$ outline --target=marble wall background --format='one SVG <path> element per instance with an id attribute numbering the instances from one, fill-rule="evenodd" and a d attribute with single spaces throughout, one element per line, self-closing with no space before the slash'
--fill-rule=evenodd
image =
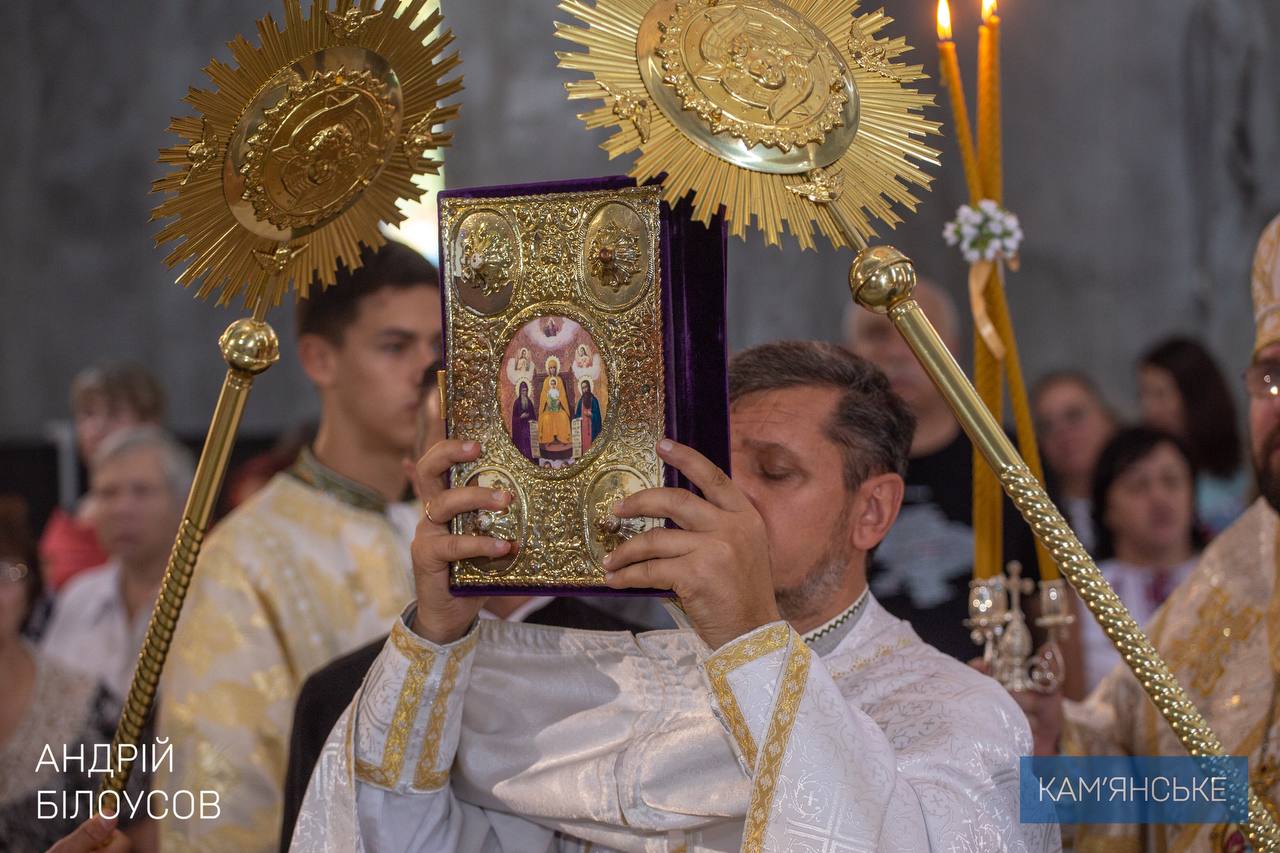
<path id="1" fill-rule="evenodd" d="M 1131 360 L 1150 341 L 1171 331 L 1201 332 L 1234 374 L 1248 358 L 1250 331 L 1247 278 L 1253 239 L 1280 202 L 1280 6 L 1269 0 L 1083 0 L 1069 4 L 1006 0 L 1004 4 L 1007 182 L 1010 206 L 1021 215 L 1027 235 L 1021 271 L 1009 287 L 1029 375 L 1068 364 L 1092 371 L 1123 409 L 1132 397 Z M 113 2 L 12 3 L 0 34 L 0 79 L 5 80 L 5 155 L 0 160 L 0 439 L 36 438 L 50 420 L 66 417 L 66 387 L 73 374 L 92 359 L 130 357 L 152 364 L 170 389 L 176 429 L 199 434 L 206 424 L 222 373 L 215 338 L 237 312 L 197 303 L 173 282 L 151 240 L 149 182 L 161 172 L 153 161 L 169 116 L 211 53 L 227 58 L 223 42 L 278 5 L 270 0 L 119 0 Z M 566 76 L 555 68 L 552 0 L 445 0 L 446 15 L 463 53 L 467 92 L 447 170 L 454 186 L 598 175 L 621 171 L 596 146 L 603 137 L 582 132 L 560 88 Z M 846 302 L 847 253 L 768 249 L 756 238 L 731 245 L 730 338 L 736 347 L 781 337 L 836 338 Z M 917 217 L 887 237 L 917 260 L 920 269 L 959 295 L 966 269 L 941 243 L 941 227 L 964 196 L 954 147 L 943 140 L 945 171 Z M 288 311 L 273 315 L 286 349 L 282 362 L 262 379 L 249 404 L 244 429 L 260 433 L 287 427 L 313 413 L 315 403 L 294 362 Z M 885 0 L 885 5 L 930 71 L 936 68 L 932 1 Z M 965 70 L 972 86 L 977 0 L 953 3 Z"/>

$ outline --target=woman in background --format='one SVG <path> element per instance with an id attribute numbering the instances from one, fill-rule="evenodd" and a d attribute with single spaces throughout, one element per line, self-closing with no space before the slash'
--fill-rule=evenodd
<path id="1" fill-rule="evenodd" d="M 1098 567 L 1140 626 L 1145 624 L 1178 584 L 1192 571 L 1204 542 L 1196 520 L 1194 504 L 1195 470 L 1188 451 L 1174 435 L 1146 427 L 1134 427 L 1120 430 L 1101 453 L 1094 477 L 1094 519 Z M 1086 614 L 1080 625 L 1087 693 L 1122 660 L 1096 621 Z"/>
<path id="2" fill-rule="evenodd" d="M 1065 370 L 1048 374 L 1038 382 L 1032 392 L 1032 408 L 1041 450 L 1055 496 L 1082 545 L 1092 553 L 1095 539 L 1092 516 L 1093 477 L 1100 453 L 1116 431 L 1116 421 L 1100 392 L 1089 377 L 1077 371 Z"/>
<path id="3" fill-rule="evenodd" d="M 165 395 L 158 381 L 145 367 L 131 363 L 104 363 L 89 367 L 76 376 L 71 387 L 71 406 L 77 445 L 82 461 L 87 465 L 95 456 L 103 441 L 117 430 L 144 425 L 164 425 L 166 406 Z M 75 507 L 54 509 L 39 542 L 39 554 L 43 571 L 43 586 L 51 597 L 79 572 L 102 566 L 109 559 L 99 544 L 92 524 L 93 502 L 86 496 Z"/>
<path id="4" fill-rule="evenodd" d="M 1158 343 L 1139 360 L 1139 400 L 1144 424 L 1173 434 L 1185 444 L 1197 469 L 1196 498 L 1197 515 L 1210 537 L 1224 530 L 1247 506 L 1252 483 L 1244 458 L 1236 411 L 1229 388 L 1220 369 L 1204 346 L 1194 340 L 1175 337 Z"/>

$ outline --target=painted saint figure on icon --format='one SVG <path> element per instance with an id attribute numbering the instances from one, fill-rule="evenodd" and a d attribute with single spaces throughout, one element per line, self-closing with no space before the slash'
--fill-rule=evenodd
<path id="1" fill-rule="evenodd" d="M 598 436 L 602 428 L 602 418 L 600 404 L 597 398 L 593 394 L 590 380 L 583 379 L 580 386 L 581 392 L 575 409 L 574 418 L 580 422 L 580 440 L 583 454 L 589 450 L 593 439 Z"/>
<path id="2" fill-rule="evenodd" d="M 608 380 L 600 351 L 593 337 L 576 321 L 560 316 L 544 316 L 528 321 L 507 344 L 499 384 L 499 402 L 505 425 L 514 445 L 525 458 L 540 467 L 561 468 L 574 464 L 598 442 L 607 422 Z"/>
<path id="3" fill-rule="evenodd" d="M 560 443 L 565 444 L 571 443 L 572 437 L 568 407 L 568 397 L 559 373 L 559 360 L 552 355 L 545 361 L 546 371 L 538 406 L 538 428 L 540 441 L 548 445 Z"/>
<path id="4" fill-rule="evenodd" d="M 527 457 L 531 457 L 531 439 L 536 435 L 537 407 L 530 395 L 531 376 L 529 381 L 519 381 L 518 386 L 518 395 L 511 413 L 511 424 L 510 435 L 517 448 Z"/>

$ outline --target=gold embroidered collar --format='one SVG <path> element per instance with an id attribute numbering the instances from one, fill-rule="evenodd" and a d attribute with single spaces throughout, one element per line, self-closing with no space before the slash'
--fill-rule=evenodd
<path id="1" fill-rule="evenodd" d="M 288 469 L 288 473 L 296 479 L 311 487 L 330 495 L 340 501 L 356 508 L 380 514 L 385 514 L 388 502 L 377 492 L 361 484 L 347 478 L 318 461 L 309 447 L 301 450 L 295 463 Z"/>

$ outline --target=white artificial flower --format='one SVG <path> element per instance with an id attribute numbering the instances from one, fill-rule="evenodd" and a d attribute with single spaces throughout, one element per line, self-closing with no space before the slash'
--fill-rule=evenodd
<path id="1" fill-rule="evenodd" d="M 1014 213 L 1002 208 L 992 199 L 983 199 L 973 206 L 967 204 L 959 206 L 955 218 L 944 225 L 943 236 L 948 245 L 957 246 L 968 263 L 1016 257 L 1023 233 L 1019 219 Z"/>

